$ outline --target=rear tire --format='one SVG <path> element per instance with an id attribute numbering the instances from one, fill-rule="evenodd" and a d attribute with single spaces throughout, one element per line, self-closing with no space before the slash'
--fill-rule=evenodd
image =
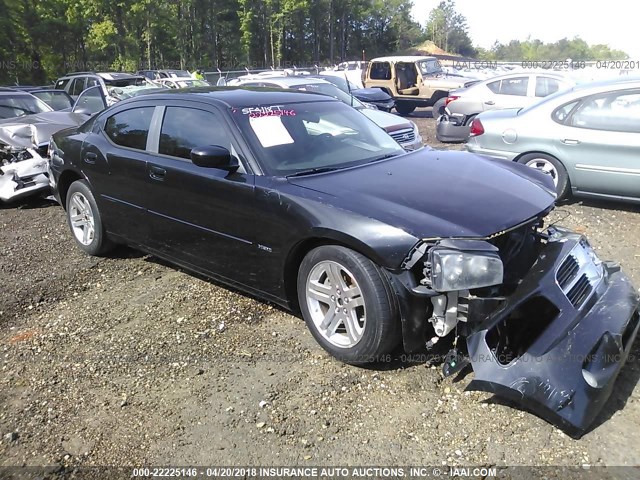
<path id="1" fill-rule="evenodd" d="M 88 184 L 85 180 L 77 180 L 71 184 L 68 190 L 66 200 L 66 208 L 67 220 L 72 234 L 77 245 L 86 253 L 90 255 L 97 256 L 103 255 L 114 248 L 113 244 L 107 237 L 97 205 Z"/>
<path id="2" fill-rule="evenodd" d="M 435 102 L 435 103 L 432 108 L 432 116 L 435 120 L 436 119 L 441 115 L 444 113 L 445 104 L 446 102 L 446 98 L 442 98 Z"/>
<path id="3" fill-rule="evenodd" d="M 400 114 L 403 115 L 408 115 L 412 113 L 416 108 L 415 106 L 409 103 L 403 102 L 397 102 L 395 106 L 396 111 Z"/>
<path id="4" fill-rule="evenodd" d="M 297 284 L 299 304 L 307 326 L 318 343 L 329 353 L 341 361 L 356 365 L 380 361 L 382 356 L 391 352 L 400 342 L 401 332 L 397 302 L 388 280 L 380 268 L 363 255 L 342 246 L 327 245 L 315 248 L 306 255 L 299 268 Z"/>
<path id="5" fill-rule="evenodd" d="M 523 156 L 517 161 L 520 163 L 526 165 L 532 168 L 536 168 L 550 174 L 553 179 L 558 199 L 559 200 L 565 199 L 569 196 L 570 188 L 570 180 L 567 172 L 563 164 L 557 159 L 551 155 L 540 153 L 531 153 Z"/>

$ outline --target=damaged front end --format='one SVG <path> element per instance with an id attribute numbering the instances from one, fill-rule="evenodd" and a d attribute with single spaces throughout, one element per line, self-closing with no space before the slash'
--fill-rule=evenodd
<path id="1" fill-rule="evenodd" d="M 615 380 L 628 355 L 638 330 L 638 293 L 618 265 L 600 260 L 584 236 L 559 228 L 544 228 L 540 217 L 503 232 L 481 239 L 427 239 L 417 245 L 404 262 L 403 284 L 410 289 L 410 295 L 401 296 L 405 338 L 422 338 L 429 348 L 443 336 L 455 335 L 454 348 L 447 357 L 443 367 L 445 375 L 452 375 L 471 362 L 475 377 L 466 389 L 488 391 L 508 398 L 575 436 L 581 436 L 593 421 L 609 396 Z M 420 306 L 425 309 L 436 337 L 428 338 L 423 309 L 421 324 L 407 312 Z M 459 337 L 466 337 L 466 347 L 455 348 Z M 412 286 L 406 279 L 411 277 L 416 280 Z"/>
<path id="2" fill-rule="evenodd" d="M 6 202 L 14 201 L 20 198 L 41 193 L 49 189 L 49 184 L 47 172 L 47 143 L 39 145 L 32 125 L 10 125 L 0 127 L 0 200 Z"/>

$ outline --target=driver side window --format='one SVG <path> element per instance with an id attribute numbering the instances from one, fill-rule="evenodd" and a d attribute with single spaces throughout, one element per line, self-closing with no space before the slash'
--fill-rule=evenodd
<path id="1" fill-rule="evenodd" d="M 235 151 L 232 145 L 226 127 L 218 116 L 211 112 L 193 108 L 168 106 L 165 112 L 160 134 L 159 153 L 170 156 L 190 161 L 190 154 L 192 149 L 197 147 L 217 145 L 229 149 L 234 155 Z"/>

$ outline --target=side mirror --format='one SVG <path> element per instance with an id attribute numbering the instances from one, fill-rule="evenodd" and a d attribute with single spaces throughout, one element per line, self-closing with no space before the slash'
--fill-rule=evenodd
<path id="1" fill-rule="evenodd" d="M 93 113 L 90 109 L 83 107 L 81 108 L 75 109 L 74 112 L 75 113 L 81 114 L 89 116 L 93 115 L 94 111 Z"/>
<path id="2" fill-rule="evenodd" d="M 213 145 L 215 146 L 209 146 L 197 147 L 191 150 L 190 155 L 192 161 L 195 165 L 206 168 L 215 168 L 229 171 L 230 172 L 236 171 L 239 167 L 236 160 L 231 155 L 230 151 L 226 148 Z"/>

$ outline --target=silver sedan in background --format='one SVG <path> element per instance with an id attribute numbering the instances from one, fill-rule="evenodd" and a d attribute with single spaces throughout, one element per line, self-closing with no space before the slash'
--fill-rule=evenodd
<path id="1" fill-rule="evenodd" d="M 566 90 L 574 86 L 576 82 L 560 73 L 539 71 L 537 72 L 520 72 L 497 76 L 474 84 L 466 88 L 451 91 L 445 102 L 445 108 L 443 114 L 438 118 L 436 133 L 437 139 L 442 142 L 465 142 L 469 136 L 469 126 L 477 114 L 489 110 L 511 108 L 519 108 L 531 105 L 543 98 L 560 91 Z"/>
<path id="2" fill-rule="evenodd" d="M 559 199 L 570 194 L 636 202 L 640 202 L 640 78 L 618 81 L 612 81 L 581 85 L 567 91 L 552 95 L 532 106 L 522 109 L 496 110 L 479 114 L 471 123 L 467 149 L 472 152 L 510 161 L 516 161 L 544 171 L 553 177 Z"/>

